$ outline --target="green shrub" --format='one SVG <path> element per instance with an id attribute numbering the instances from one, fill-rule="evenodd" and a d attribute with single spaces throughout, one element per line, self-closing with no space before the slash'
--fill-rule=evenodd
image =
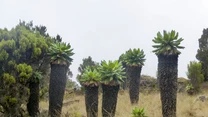
<path id="1" fill-rule="evenodd" d="M 194 89 L 194 90 L 196 93 L 199 92 L 201 85 L 204 80 L 204 77 L 202 73 L 202 64 L 199 62 L 195 61 L 191 61 L 190 64 L 189 63 L 187 67 L 188 69 L 187 75 L 190 80 L 190 82 L 192 85 Z"/>
<path id="2" fill-rule="evenodd" d="M 149 117 L 145 115 L 144 108 L 140 108 L 136 107 L 132 110 L 132 117 Z"/>
<path id="3" fill-rule="evenodd" d="M 194 93 L 194 88 L 192 84 L 188 84 L 186 87 L 186 91 L 189 95 L 193 95 Z"/>

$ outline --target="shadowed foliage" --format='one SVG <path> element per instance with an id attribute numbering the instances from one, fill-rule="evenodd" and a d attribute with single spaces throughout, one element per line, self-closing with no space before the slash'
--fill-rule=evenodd
<path id="1" fill-rule="evenodd" d="M 208 28 L 204 29 L 203 28 L 203 33 L 199 39 L 198 38 L 199 44 L 199 48 L 197 52 L 196 57 L 200 62 L 202 65 L 202 72 L 204 76 L 204 80 L 207 81 L 208 81 Z"/>
<path id="2" fill-rule="evenodd" d="M 30 110 L 28 110 L 30 116 L 34 116 L 37 115 L 38 111 L 38 98 L 34 98 L 33 102 L 37 103 L 33 105 L 30 105 L 30 101 L 31 97 L 28 101 L 29 94 L 33 94 L 33 90 L 35 92 L 40 92 L 35 89 L 38 89 L 39 85 L 32 85 L 31 78 L 34 76 L 32 75 L 28 78 L 28 73 L 30 73 L 26 71 L 22 71 L 18 77 L 19 71 L 18 72 L 16 68 L 21 64 L 21 66 L 25 66 L 27 68 L 26 66 L 31 67 L 32 73 L 38 70 L 43 70 L 44 72 L 43 68 L 45 68 L 43 63 L 47 62 L 46 61 L 44 56 L 48 49 L 48 45 L 53 41 L 50 37 L 44 37 L 33 26 L 33 22 L 27 23 L 23 22 L 19 21 L 21 22 L 15 27 L 10 30 L 4 29 L 0 29 L 0 64 L 1 68 L 0 71 L 0 105 L 3 109 L 4 116 L 5 115 L 12 114 L 12 116 L 27 116 L 27 111 L 20 105 L 26 105 L 27 101 L 31 108 L 33 106 L 37 109 L 33 110 L 33 115 L 32 115 Z M 7 101 L 11 100 L 9 99 L 16 100 L 16 103 L 9 106 L 10 105 Z M 10 79 L 9 82 L 4 78 L 8 78 Z M 21 80 L 17 80 L 19 76 L 20 78 L 21 76 Z M 39 93 L 36 93 L 37 97 L 39 97 Z M 6 96 L 8 100 L 3 100 Z M 20 69 L 24 70 L 24 67 Z M 5 84 L 10 84 L 6 86 Z M 11 81 L 13 82 L 9 83 Z M 29 88 L 28 86 L 29 83 Z"/>
<path id="3" fill-rule="evenodd" d="M 28 31 L 36 33 L 38 33 L 41 35 L 35 35 L 39 38 L 45 39 L 45 43 L 47 44 L 47 48 L 43 51 L 41 49 L 41 53 L 38 58 L 34 58 L 34 60 L 32 61 L 27 61 L 32 67 L 34 72 L 31 78 L 28 83 L 29 83 L 30 94 L 27 106 L 28 111 L 30 116 L 37 116 L 39 113 L 39 97 L 43 98 L 48 90 L 48 81 L 49 77 L 50 62 L 48 57 L 46 56 L 45 56 L 48 50 L 48 46 L 52 43 L 56 41 L 58 39 L 49 36 L 48 32 L 47 34 L 47 29 L 46 27 L 42 25 L 38 26 L 34 26 L 32 21 L 28 23 L 27 23 L 24 21 L 20 21 L 19 24 L 19 26 L 25 27 Z M 38 47 L 42 44 L 38 44 L 40 43 L 44 44 L 44 43 L 38 40 L 33 37 L 25 36 L 30 40 L 34 40 L 31 42 L 33 48 L 37 48 L 33 50 L 37 50 L 35 51 L 40 52 L 38 49 L 37 47 Z M 33 55 L 28 53 L 32 52 L 30 48 L 29 51 L 25 52 L 29 55 Z M 37 75 L 38 71 L 41 71 L 41 74 Z M 45 78 L 40 78 L 40 77 L 44 77 Z"/>

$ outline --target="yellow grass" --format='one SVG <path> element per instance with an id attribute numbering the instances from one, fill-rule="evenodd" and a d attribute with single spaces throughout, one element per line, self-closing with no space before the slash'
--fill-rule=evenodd
<path id="1" fill-rule="evenodd" d="M 128 91 L 124 91 L 124 92 L 121 91 L 118 96 L 118 99 L 116 113 L 116 117 L 131 117 L 132 108 L 136 106 L 145 108 L 145 112 L 148 117 L 162 117 L 161 108 L 160 96 L 159 92 L 157 93 L 140 93 L 139 105 L 131 105 L 130 103 Z M 205 91 L 199 95 L 191 96 L 186 95 L 188 94 L 178 93 L 177 98 L 177 117 L 208 117 L 208 101 L 203 102 L 197 101 L 195 101 L 198 96 L 200 95 L 204 95 L 208 94 L 208 91 Z M 65 104 L 62 110 L 63 115 L 65 116 L 68 111 L 68 117 L 86 117 L 85 105 L 84 96 L 73 96 L 63 102 L 67 102 L 71 101 L 72 102 L 67 105 Z M 102 101 L 102 95 L 100 95 L 99 98 L 99 114 L 98 112 L 99 117 L 102 117 L 101 109 Z M 41 102 L 40 105 L 41 109 L 48 109 L 48 103 L 44 102 Z"/>

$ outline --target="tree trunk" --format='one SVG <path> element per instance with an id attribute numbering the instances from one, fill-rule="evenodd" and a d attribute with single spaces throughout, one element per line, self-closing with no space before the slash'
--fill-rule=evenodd
<path id="1" fill-rule="evenodd" d="M 31 117 L 37 117 L 39 114 L 39 82 L 30 82 L 29 86 L 30 92 L 29 101 L 28 99 L 27 108 L 28 112 Z"/>
<path id="2" fill-rule="evenodd" d="M 130 81 L 129 92 L 131 104 L 137 104 L 139 100 L 139 89 L 140 79 L 141 67 L 139 66 L 129 66 L 128 69 L 128 77 L 130 78 L 128 78 Z"/>
<path id="3" fill-rule="evenodd" d="M 51 64 L 51 72 L 50 76 L 49 93 L 49 116 L 54 117 L 59 117 L 61 116 L 61 112 L 62 108 L 64 95 L 66 83 L 67 78 L 66 75 L 68 67 L 67 65 L 53 64 Z"/>
<path id="4" fill-rule="evenodd" d="M 102 85 L 103 92 L 102 107 L 102 116 L 105 117 L 114 117 L 115 115 L 116 108 L 117 102 L 117 98 L 119 89 L 119 85 L 115 86 L 111 86 L 103 84 Z"/>
<path id="5" fill-rule="evenodd" d="M 129 81 L 128 80 L 127 73 L 125 76 L 127 77 L 125 79 L 124 77 L 124 81 L 122 86 L 123 90 L 126 90 L 128 86 L 129 85 L 127 85 Z M 127 71 L 127 66 L 125 62 L 122 62 L 122 65 L 125 71 L 126 73 Z"/>
<path id="6" fill-rule="evenodd" d="M 177 82 L 178 68 L 177 70 L 178 62 L 178 55 L 158 55 L 158 75 L 160 87 L 160 91 L 162 106 L 162 113 L 163 117 L 176 117 L 176 107 L 177 89 Z"/>
<path id="7" fill-rule="evenodd" d="M 159 90 L 159 85 L 160 87 L 159 83 L 160 81 L 158 76 L 157 75 L 156 86 Z"/>
<path id="8" fill-rule="evenodd" d="M 98 87 L 96 86 L 92 87 L 88 86 L 85 86 L 85 101 L 86 107 L 87 117 L 98 117 Z"/>
<path id="9" fill-rule="evenodd" d="M 127 78 L 124 78 L 123 87 L 122 85 L 124 91 L 125 90 L 127 89 Z"/>

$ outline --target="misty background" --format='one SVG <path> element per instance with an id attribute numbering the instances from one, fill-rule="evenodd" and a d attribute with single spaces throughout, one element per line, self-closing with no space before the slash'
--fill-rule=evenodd
<path id="1" fill-rule="evenodd" d="M 178 77 L 186 77 L 187 65 L 190 61 L 196 60 L 195 56 L 198 48 L 198 39 L 201 37 L 203 28 L 208 28 L 208 13 L 207 0 L 0 0 L 0 28 L 6 28 L 10 29 L 18 24 L 20 19 L 27 22 L 32 21 L 36 25 L 43 25 L 47 27 L 48 33 L 52 36 L 56 36 L 58 33 L 63 39 L 63 41 L 71 44 L 75 54 L 72 58 L 74 59 L 70 68 L 73 73 L 73 80 L 76 80 L 76 76 L 78 72 L 78 66 L 82 63 L 82 59 L 91 56 L 93 60 L 99 62 L 102 60 L 114 60 L 118 59 L 120 55 L 130 48 L 138 48 L 143 49 L 146 55 L 146 61 L 141 74 L 156 76 L 157 66 L 158 61 L 156 55 L 151 51 L 153 50 L 152 46 L 153 44 L 152 39 L 156 36 L 157 32 L 165 30 L 169 31 L 173 29 L 179 32 L 179 37 L 185 38 L 181 45 L 186 47 L 181 52 L 183 53 L 179 56 L 178 71 Z"/>

